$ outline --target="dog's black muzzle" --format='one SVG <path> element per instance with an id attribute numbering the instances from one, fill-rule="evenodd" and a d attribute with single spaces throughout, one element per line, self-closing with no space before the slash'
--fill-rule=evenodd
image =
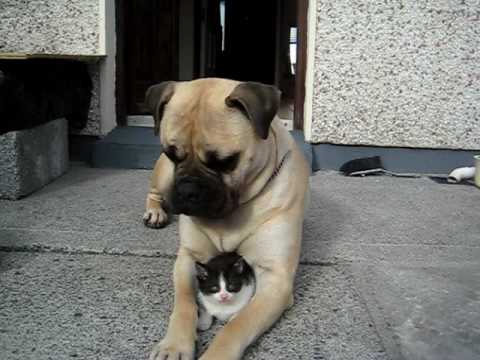
<path id="1" fill-rule="evenodd" d="M 216 177 L 207 177 L 191 175 L 184 175 L 176 178 L 171 200 L 171 206 L 173 213 L 214 219 L 223 218 L 238 206 L 238 196 L 234 191 L 229 191 L 221 179 Z"/>

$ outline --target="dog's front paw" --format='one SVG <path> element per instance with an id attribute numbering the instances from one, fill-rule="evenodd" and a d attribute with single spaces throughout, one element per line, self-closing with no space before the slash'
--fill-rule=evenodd
<path id="1" fill-rule="evenodd" d="M 194 343 L 185 342 L 178 339 L 176 340 L 166 338 L 156 345 L 150 355 L 150 360 L 194 360 Z"/>
<path id="2" fill-rule="evenodd" d="M 161 208 L 150 208 L 148 209 L 147 209 L 143 216 L 143 221 L 144 225 L 150 228 L 154 228 L 157 229 L 165 227 L 169 222 L 169 217 L 167 213 Z"/>

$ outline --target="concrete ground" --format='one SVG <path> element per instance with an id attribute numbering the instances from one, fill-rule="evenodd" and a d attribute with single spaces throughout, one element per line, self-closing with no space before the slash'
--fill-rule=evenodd
<path id="1" fill-rule="evenodd" d="M 296 303 L 267 334 L 248 350 L 245 359 L 460 359 L 480 359 L 480 189 L 465 185 L 442 185 L 427 179 L 402 179 L 386 177 L 347 178 L 332 172 L 320 172 L 312 176 L 312 206 L 305 223 L 303 254 L 296 283 Z M 93 169 L 77 164 L 65 175 L 35 194 L 16 202 L 0 201 L 0 356 L 1 360 L 20 359 L 145 359 L 154 342 L 161 338 L 165 331 L 173 297 L 171 275 L 178 235 L 175 222 L 165 229 L 153 230 L 143 227 L 141 220 L 150 171 Z M 214 334 L 215 329 L 199 336 L 199 350 L 203 349 Z"/>

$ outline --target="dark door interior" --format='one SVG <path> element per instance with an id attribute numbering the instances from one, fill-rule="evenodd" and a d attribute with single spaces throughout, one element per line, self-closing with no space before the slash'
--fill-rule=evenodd
<path id="1" fill-rule="evenodd" d="M 270 84 L 274 84 L 275 70 L 276 19 L 277 0 L 225 0 L 225 40 L 223 56 L 220 64 L 222 76 L 243 81 L 256 81 Z"/>
<path id="2" fill-rule="evenodd" d="M 294 100 L 295 128 L 301 128 L 303 123 L 303 109 L 306 60 L 306 31 L 308 0 L 116 0 L 117 32 L 117 122 L 121 125 L 126 125 L 126 116 L 147 113 L 143 103 L 145 91 L 150 85 L 167 80 L 180 80 L 187 80 L 200 77 L 222 77 L 245 81 L 255 81 L 277 85 L 282 91 L 282 109 L 289 109 Z M 296 46 L 297 53 L 296 60 L 292 59 L 292 46 Z M 289 119 L 292 112 L 287 111 L 283 119 Z M 297 34 L 290 33 L 298 27 Z"/>
<path id="3" fill-rule="evenodd" d="M 125 58 L 126 95 L 127 109 L 127 114 L 142 114 L 146 112 L 143 102 L 146 89 L 151 85 L 166 80 L 176 80 L 178 76 L 178 0 L 136 0 L 134 1 L 124 1 L 124 36 L 126 37 L 124 54 Z"/>
<path id="4" fill-rule="evenodd" d="M 201 33 L 202 29 L 202 21 L 205 33 L 204 49 L 199 48 L 198 51 L 205 53 L 204 68 L 202 72 L 204 77 L 222 77 L 222 65 L 223 61 L 222 46 L 222 33 L 220 4 L 221 0 L 207 0 L 201 13 L 196 15 L 200 17 L 196 31 Z M 197 44 L 201 47 L 201 43 Z"/>

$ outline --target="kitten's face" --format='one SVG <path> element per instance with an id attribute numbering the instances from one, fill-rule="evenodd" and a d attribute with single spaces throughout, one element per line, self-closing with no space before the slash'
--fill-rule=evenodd
<path id="1" fill-rule="evenodd" d="M 253 275 L 250 267 L 241 257 L 228 254 L 222 254 L 213 259 L 207 264 L 196 263 L 197 276 L 200 292 L 206 296 L 212 297 L 220 303 L 227 303 L 233 301 L 235 296 L 242 288 L 246 284 L 250 283 Z"/>

